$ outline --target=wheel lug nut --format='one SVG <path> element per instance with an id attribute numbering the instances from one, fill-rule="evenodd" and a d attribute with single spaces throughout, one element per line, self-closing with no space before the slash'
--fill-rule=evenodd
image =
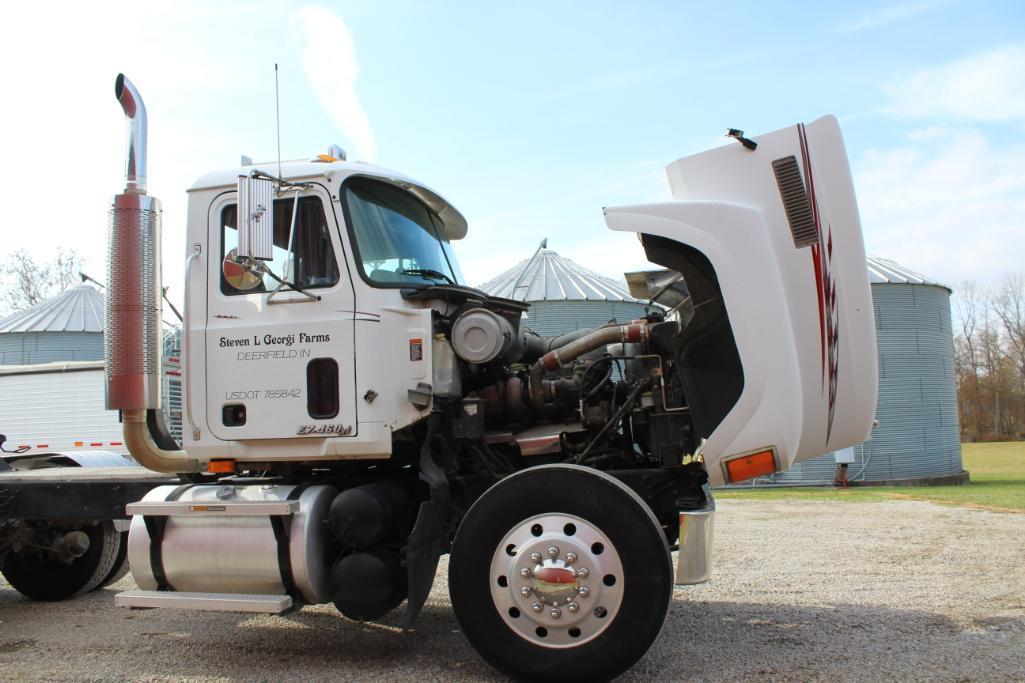
<path id="1" fill-rule="evenodd" d="M 532 610 L 537 613 L 539 613 L 543 611 L 544 607 L 544 605 L 540 602 L 535 602 L 532 606 Z"/>
<path id="2" fill-rule="evenodd" d="M 562 613 L 560 609 L 558 608 L 553 608 L 550 612 L 550 616 L 554 619 L 556 619 L 560 618 Z"/>
<path id="3" fill-rule="evenodd" d="M 576 576 L 579 578 L 586 578 L 589 574 L 589 569 L 582 567 L 576 570 Z"/>
<path id="4" fill-rule="evenodd" d="M 572 602 L 571 602 L 567 604 L 567 608 L 569 612 L 574 613 L 578 612 L 579 608 L 579 607 L 578 603 Z"/>
<path id="5" fill-rule="evenodd" d="M 566 564 L 573 564 L 578 558 L 577 554 L 572 552 L 568 552 L 566 556 Z"/>
<path id="6" fill-rule="evenodd" d="M 555 546 L 552 546 L 547 549 L 548 556 L 554 559 L 554 558 L 558 557 L 560 552 L 559 548 Z"/>
<path id="7" fill-rule="evenodd" d="M 586 586 L 581 586 L 577 591 L 580 596 L 586 598 L 590 593 L 590 589 Z"/>
<path id="8" fill-rule="evenodd" d="M 531 561 L 535 563 L 536 564 L 540 563 L 543 559 L 541 554 L 540 553 L 534 552 L 529 556 Z"/>
<path id="9" fill-rule="evenodd" d="M 532 576 L 532 570 L 529 568 L 524 567 L 526 568 L 521 569 L 520 572 L 520 576 L 523 578 L 528 578 Z"/>
<path id="10" fill-rule="evenodd" d="M 520 591 L 521 595 L 525 598 L 529 598 L 532 594 L 533 592 L 531 588 L 529 587 L 523 586 Z"/>

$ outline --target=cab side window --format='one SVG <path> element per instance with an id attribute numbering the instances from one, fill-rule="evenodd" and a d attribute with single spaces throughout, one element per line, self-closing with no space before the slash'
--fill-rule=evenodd
<path id="1" fill-rule="evenodd" d="M 339 271 L 331 242 L 330 231 L 321 200 L 316 197 L 300 197 L 292 242 L 289 246 L 289 234 L 295 198 L 275 200 L 274 208 L 273 260 L 265 263 L 268 269 L 279 277 L 306 289 L 331 287 L 339 281 Z M 238 245 L 238 214 L 237 205 L 228 205 L 221 212 L 221 260 Z M 263 283 L 252 289 L 242 290 L 235 287 L 226 279 L 222 269 L 220 287 L 222 293 L 229 295 L 246 294 L 270 291 L 277 287 L 277 282 L 265 275 Z"/>

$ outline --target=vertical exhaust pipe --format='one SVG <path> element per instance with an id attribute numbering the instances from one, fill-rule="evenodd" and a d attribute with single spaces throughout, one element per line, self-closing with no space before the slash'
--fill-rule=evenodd
<path id="1" fill-rule="evenodd" d="M 157 471 L 170 472 L 198 471 L 200 467 L 197 461 L 188 459 L 183 451 L 162 449 L 154 439 L 149 425 L 161 407 L 160 374 L 161 346 L 161 326 L 160 201 L 146 194 L 146 152 L 147 120 L 145 106 L 136 88 L 122 73 L 115 81 L 115 95 L 125 114 L 127 127 L 127 142 L 124 191 L 113 198 L 109 216 L 107 287 L 104 340 L 107 410 L 122 410 L 125 442 L 134 458 L 144 466 Z"/>
<path id="2" fill-rule="evenodd" d="M 160 234 L 160 203 L 156 198 L 147 196 L 145 179 L 146 109 L 138 92 L 123 74 L 118 76 L 115 85 L 115 94 L 124 111 L 127 125 L 127 154 L 124 192 L 113 198 L 109 221 L 107 290 L 105 327 L 106 395 L 107 409 L 160 409 L 160 313 L 161 309 Z"/>
<path id="3" fill-rule="evenodd" d="M 127 130 L 125 184 L 125 193 L 146 194 L 147 146 L 147 118 L 145 106 L 136 88 L 123 74 L 118 74 L 115 83 L 115 95 L 122 107 L 126 118 Z"/>

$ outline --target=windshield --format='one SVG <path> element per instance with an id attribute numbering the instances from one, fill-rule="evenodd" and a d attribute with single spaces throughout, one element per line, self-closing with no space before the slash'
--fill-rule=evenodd
<path id="1" fill-rule="evenodd" d="M 448 242 L 439 236 L 440 219 L 415 197 L 407 192 L 390 184 L 366 178 L 353 178 L 346 182 L 345 197 L 363 273 L 371 283 L 386 285 L 458 284 L 462 279 Z"/>

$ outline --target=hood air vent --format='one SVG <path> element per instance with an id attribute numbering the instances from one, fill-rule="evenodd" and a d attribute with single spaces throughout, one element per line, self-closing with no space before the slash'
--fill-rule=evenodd
<path id="1" fill-rule="evenodd" d="M 816 227 L 811 206 L 796 158 L 791 156 L 773 160 L 772 165 L 785 211 L 796 247 L 800 248 L 818 243 L 818 231 Z"/>

